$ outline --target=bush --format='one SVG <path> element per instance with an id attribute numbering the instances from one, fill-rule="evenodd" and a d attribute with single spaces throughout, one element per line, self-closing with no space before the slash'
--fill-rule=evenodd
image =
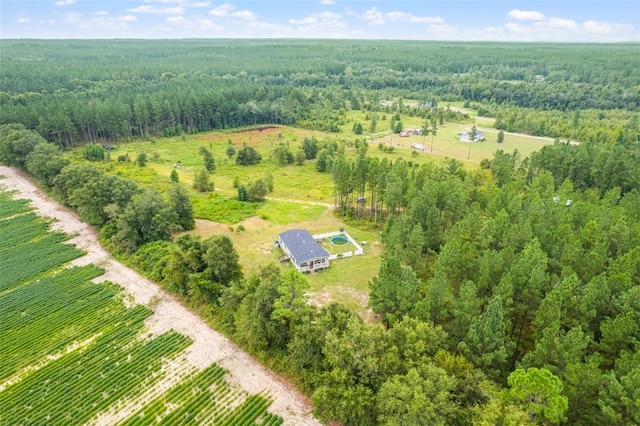
<path id="1" fill-rule="evenodd" d="M 147 156 L 145 152 L 141 152 L 137 155 L 136 162 L 139 167 L 145 167 L 147 163 Z"/>
<path id="2" fill-rule="evenodd" d="M 83 154 L 84 158 L 90 161 L 103 161 L 105 157 L 105 149 L 99 144 L 93 143 L 89 143 L 84 146 Z"/>
<path id="3" fill-rule="evenodd" d="M 265 200 L 265 197 L 268 191 L 267 185 L 265 183 L 262 179 L 258 179 L 257 181 L 251 184 L 247 190 L 247 201 L 254 202 L 261 202 Z"/>
<path id="4" fill-rule="evenodd" d="M 259 163 L 262 159 L 260 154 L 252 147 L 245 146 L 239 150 L 237 154 L 236 160 L 236 164 L 241 165 L 251 165 Z"/>
<path id="5" fill-rule="evenodd" d="M 195 174 L 193 186 L 197 191 L 202 192 L 208 192 L 214 190 L 214 184 L 210 179 L 208 171 L 206 169 L 202 169 Z"/>

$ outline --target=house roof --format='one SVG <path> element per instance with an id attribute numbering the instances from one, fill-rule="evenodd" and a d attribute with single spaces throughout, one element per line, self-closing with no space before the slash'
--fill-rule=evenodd
<path id="1" fill-rule="evenodd" d="M 299 264 L 312 259 L 319 258 L 328 257 L 329 253 L 323 248 L 322 248 L 308 231 L 301 229 L 292 229 L 279 234 L 281 240 L 286 246 L 292 256 L 297 262 Z"/>

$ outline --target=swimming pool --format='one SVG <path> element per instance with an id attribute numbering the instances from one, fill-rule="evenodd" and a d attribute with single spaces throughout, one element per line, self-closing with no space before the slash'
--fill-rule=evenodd
<path id="1" fill-rule="evenodd" d="M 335 236 L 330 239 L 330 243 L 333 245 L 340 246 L 344 246 L 348 244 L 349 244 L 349 239 L 346 237 L 342 235 L 337 235 L 339 236 Z"/>

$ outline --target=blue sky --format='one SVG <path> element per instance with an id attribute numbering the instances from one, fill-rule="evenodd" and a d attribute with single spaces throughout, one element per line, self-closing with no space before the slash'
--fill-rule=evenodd
<path id="1" fill-rule="evenodd" d="M 0 38 L 300 38 L 400 39 L 421 40 L 483 40 L 516 41 L 591 42 L 640 41 L 640 0 L 556 0 L 552 1 L 418 0 L 409 1 L 327 0 L 270 1 L 264 0 L 239 1 L 187 0 L 0 0 Z"/>

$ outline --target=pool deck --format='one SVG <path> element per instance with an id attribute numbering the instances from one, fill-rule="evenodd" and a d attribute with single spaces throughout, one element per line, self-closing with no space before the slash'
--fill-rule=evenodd
<path id="1" fill-rule="evenodd" d="M 357 249 L 353 252 L 349 251 L 342 253 L 337 254 L 329 256 L 329 260 L 332 260 L 345 257 L 350 257 L 354 255 L 362 255 L 363 251 L 362 247 L 352 238 L 348 232 L 344 231 L 335 231 L 326 233 L 313 235 L 313 239 L 317 240 L 339 236 L 343 236 L 347 238 L 351 244 L 353 244 Z"/>

